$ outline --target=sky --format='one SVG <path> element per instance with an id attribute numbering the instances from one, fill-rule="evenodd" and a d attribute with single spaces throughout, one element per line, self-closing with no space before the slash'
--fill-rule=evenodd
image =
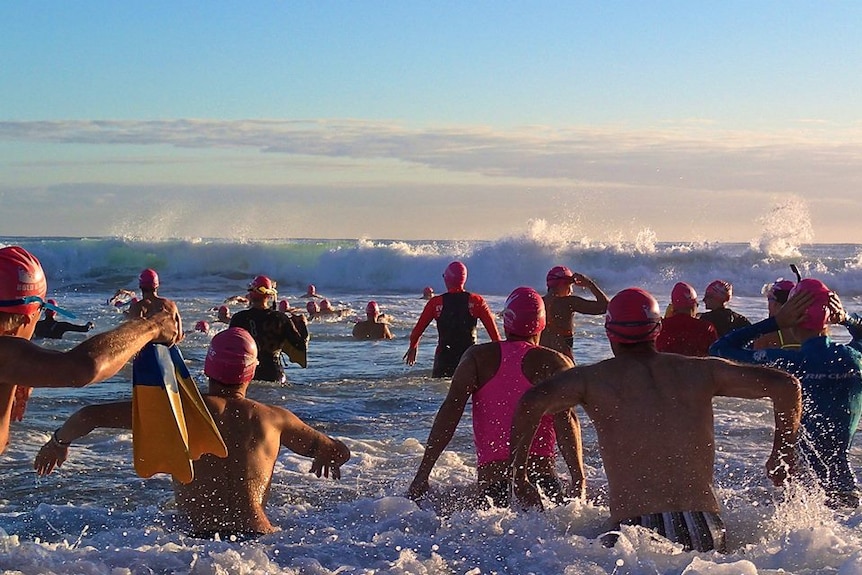
<path id="1" fill-rule="evenodd" d="M 577 239 L 630 239 L 648 230 L 659 241 L 753 241 L 777 225 L 797 230 L 806 243 L 862 243 L 862 41 L 862 3 L 855 1 L 573 1 L 230 1 L 66 2 L 0 2 L 0 235 L 277 238 L 498 239 L 547 225 Z"/>

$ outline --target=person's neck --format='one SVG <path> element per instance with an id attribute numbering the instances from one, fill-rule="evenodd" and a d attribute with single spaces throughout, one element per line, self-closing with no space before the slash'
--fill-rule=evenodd
<path id="1" fill-rule="evenodd" d="M 211 379 L 210 378 L 208 394 L 214 396 L 230 399 L 244 399 L 246 394 L 247 384 L 235 385 L 225 385 Z"/>

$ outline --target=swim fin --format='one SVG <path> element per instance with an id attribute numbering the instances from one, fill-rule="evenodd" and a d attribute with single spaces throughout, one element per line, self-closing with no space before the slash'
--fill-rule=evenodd
<path id="1" fill-rule="evenodd" d="M 290 361 L 299 365 L 303 368 L 307 368 L 307 353 L 309 338 L 309 334 L 307 324 L 296 316 L 289 316 L 297 332 L 298 337 L 296 341 L 286 340 L 282 347 L 282 352 L 285 353 Z"/>

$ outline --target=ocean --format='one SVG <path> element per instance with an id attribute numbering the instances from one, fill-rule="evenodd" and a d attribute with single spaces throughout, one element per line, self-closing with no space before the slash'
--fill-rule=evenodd
<path id="1" fill-rule="evenodd" d="M 761 286 L 780 277 L 794 278 L 789 266 L 796 263 L 802 275 L 820 278 L 839 293 L 848 311 L 862 311 L 862 244 L 796 245 L 792 236 L 766 235 L 751 243 L 659 242 L 648 232 L 629 242 L 597 242 L 537 226 L 522 235 L 491 241 L 438 241 L 274 239 L 0 238 L 0 245 L 20 244 L 40 257 L 49 279 L 49 296 L 100 332 L 122 322 L 121 312 L 105 303 L 118 288 L 135 289 L 139 270 L 153 266 L 161 276 L 160 294 L 177 301 L 188 331 L 201 319 L 212 322 L 209 333 L 190 332 L 180 346 L 197 381 L 203 386 L 202 362 L 210 338 L 224 325 L 213 323 L 216 308 L 229 296 L 242 294 L 253 275 L 265 274 L 277 281 L 280 296 L 303 308 L 306 284 L 311 283 L 336 306 L 350 310 L 340 321 L 312 321 L 308 368 L 288 367 L 288 385 L 254 383 L 249 397 L 289 408 L 310 424 L 345 441 L 353 453 L 338 482 L 309 475 L 310 461 L 283 449 L 276 465 L 268 514 L 281 531 L 245 543 L 191 539 L 178 528 L 169 477 L 138 478 L 133 471 L 131 433 L 99 429 L 72 446 L 68 462 L 50 476 L 39 479 L 31 468 L 36 452 L 66 417 L 85 404 L 131 398 L 130 369 L 86 389 L 35 390 L 24 421 L 13 425 L 10 448 L 0 458 L 0 572 L 18 574 L 231 574 L 235 573 L 338 574 L 713 574 L 862 574 L 862 511 L 830 511 L 817 493 L 776 491 L 762 473 L 771 443 L 772 417 L 768 402 L 716 399 L 716 491 L 728 529 L 729 554 L 687 552 L 636 529 L 627 529 L 614 549 L 602 548 L 596 537 L 608 529 L 605 478 L 591 423 L 582 415 L 589 498 L 541 512 L 464 509 L 459 503 L 476 480 L 469 409 L 431 476 L 432 496 L 419 506 L 403 496 L 419 464 L 431 423 L 447 390 L 447 381 L 429 377 L 436 335 L 432 325 L 421 341 L 417 365 L 409 367 L 402 362 L 408 336 L 425 303 L 420 294 L 426 285 L 441 293 L 443 267 L 458 258 L 469 267 L 467 289 L 482 294 L 497 312 L 514 286 L 530 285 L 544 293 L 544 274 L 555 265 L 565 265 L 594 279 L 608 295 L 634 285 L 650 290 L 664 307 L 675 281 L 688 281 L 701 293 L 710 280 L 722 278 L 735 285 L 731 307 L 755 321 L 767 315 Z M 600 317 L 576 316 L 575 355 L 581 365 L 610 357 Z M 353 342 L 350 328 L 372 298 L 389 317 L 396 340 Z M 46 347 L 65 350 L 88 336 L 69 332 L 63 340 L 42 340 Z M 862 444 L 855 442 L 850 457 L 857 474 L 862 470 Z M 833 337 L 846 342 L 846 331 L 838 327 Z"/>

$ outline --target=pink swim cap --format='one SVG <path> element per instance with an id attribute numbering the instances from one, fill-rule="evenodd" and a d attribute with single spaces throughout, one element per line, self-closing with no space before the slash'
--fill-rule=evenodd
<path id="1" fill-rule="evenodd" d="M 321 310 L 320 309 L 317 303 L 313 301 L 309 301 L 308 303 L 307 301 L 306 307 L 307 311 L 311 314 L 317 313 Z"/>
<path id="2" fill-rule="evenodd" d="M 715 280 L 706 287 L 705 295 L 713 297 L 718 300 L 724 302 L 728 302 L 732 297 L 732 284 L 723 280 Z"/>
<path id="3" fill-rule="evenodd" d="M 207 321 L 203 320 L 199 320 L 195 325 L 195 331 L 203 332 L 205 333 L 209 331 L 210 327 L 209 323 Z"/>
<path id="4" fill-rule="evenodd" d="M 374 319 L 380 315 L 380 310 L 378 305 L 376 301 L 369 301 L 366 307 L 366 313 L 369 319 Z"/>
<path id="5" fill-rule="evenodd" d="M 529 337 L 538 334 L 546 327 L 546 316 L 544 303 L 541 297 L 533 288 L 523 286 L 515 289 L 507 298 L 503 312 L 504 332 L 524 337 Z"/>
<path id="6" fill-rule="evenodd" d="M 765 286 L 763 292 L 767 297 L 768 300 L 777 302 L 782 304 L 786 303 L 790 293 L 796 285 L 792 280 L 779 279 L 772 283 Z"/>
<path id="7" fill-rule="evenodd" d="M 696 308 L 698 303 L 696 290 L 690 285 L 684 282 L 679 282 L 672 288 L 671 299 L 671 303 L 674 308 L 679 310 Z"/>
<path id="8" fill-rule="evenodd" d="M 826 325 L 830 314 L 829 301 L 831 291 L 822 281 L 811 278 L 807 278 L 800 281 L 793 289 L 788 297 L 792 297 L 798 293 L 811 293 L 814 297 L 812 303 L 806 308 L 804 317 L 798 326 L 802 328 L 814 331 L 822 331 Z"/>
<path id="9" fill-rule="evenodd" d="M 289 309 L 290 308 L 289 301 L 285 299 L 283 299 L 278 302 L 278 311 L 283 312 L 281 313 L 286 313 Z"/>
<path id="10" fill-rule="evenodd" d="M 30 314 L 39 308 L 47 292 L 47 282 L 41 264 L 37 258 L 19 246 L 10 246 L 0 249 L 0 311 L 17 314 Z M 24 301 L 27 297 L 37 297 L 41 299 L 32 302 Z"/>
<path id="11" fill-rule="evenodd" d="M 218 312 L 218 318 L 221 319 L 226 319 L 230 317 L 230 312 L 229 308 L 225 305 L 223 305 L 219 307 Z"/>
<path id="12" fill-rule="evenodd" d="M 275 283 L 268 277 L 264 275 L 257 275 L 248 286 L 248 293 L 250 298 L 258 300 L 265 299 L 268 297 L 277 295 L 277 291 L 275 289 Z"/>
<path id="13" fill-rule="evenodd" d="M 546 283 L 549 288 L 556 287 L 562 285 L 570 284 L 574 282 L 573 272 L 568 268 L 564 266 L 555 266 L 546 274 Z"/>
<path id="14" fill-rule="evenodd" d="M 628 288 L 615 295 L 609 302 L 605 319 L 605 328 L 608 339 L 613 342 L 622 343 L 635 343 L 656 340 L 661 330 L 661 315 L 658 303 L 652 295 L 639 288 Z"/>
<path id="15" fill-rule="evenodd" d="M 466 282 L 467 276 L 467 268 L 461 261 L 454 261 L 448 265 L 444 272 L 443 276 L 447 289 L 458 288 L 463 288 Z"/>
<path id="16" fill-rule="evenodd" d="M 213 337 L 205 359 L 204 372 L 207 376 L 220 383 L 227 385 L 242 385 L 252 380 L 258 363 L 257 356 L 258 349 L 256 343 L 250 334 L 246 330 L 236 327 L 231 327 L 217 334 Z"/>
<path id="17" fill-rule="evenodd" d="M 433 296 L 434 295 L 434 291 L 432 287 L 430 286 L 426 286 L 423 290 L 423 296 L 427 298 L 429 298 Z"/>
<path id="18" fill-rule="evenodd" d="M 147 268 L 140 273 L 139 278 L 139 287 L 143 289 L 157 289 L 159 286 L 159 277 L 156 271 L 150 268 Z"/>
<path id="19" fill-rule="evenodd" d="M 312 295 L 316 294 L 316 286 L 313 284 L 308 284 L 307 289 L 307 294 L 305 295 Z"/>

